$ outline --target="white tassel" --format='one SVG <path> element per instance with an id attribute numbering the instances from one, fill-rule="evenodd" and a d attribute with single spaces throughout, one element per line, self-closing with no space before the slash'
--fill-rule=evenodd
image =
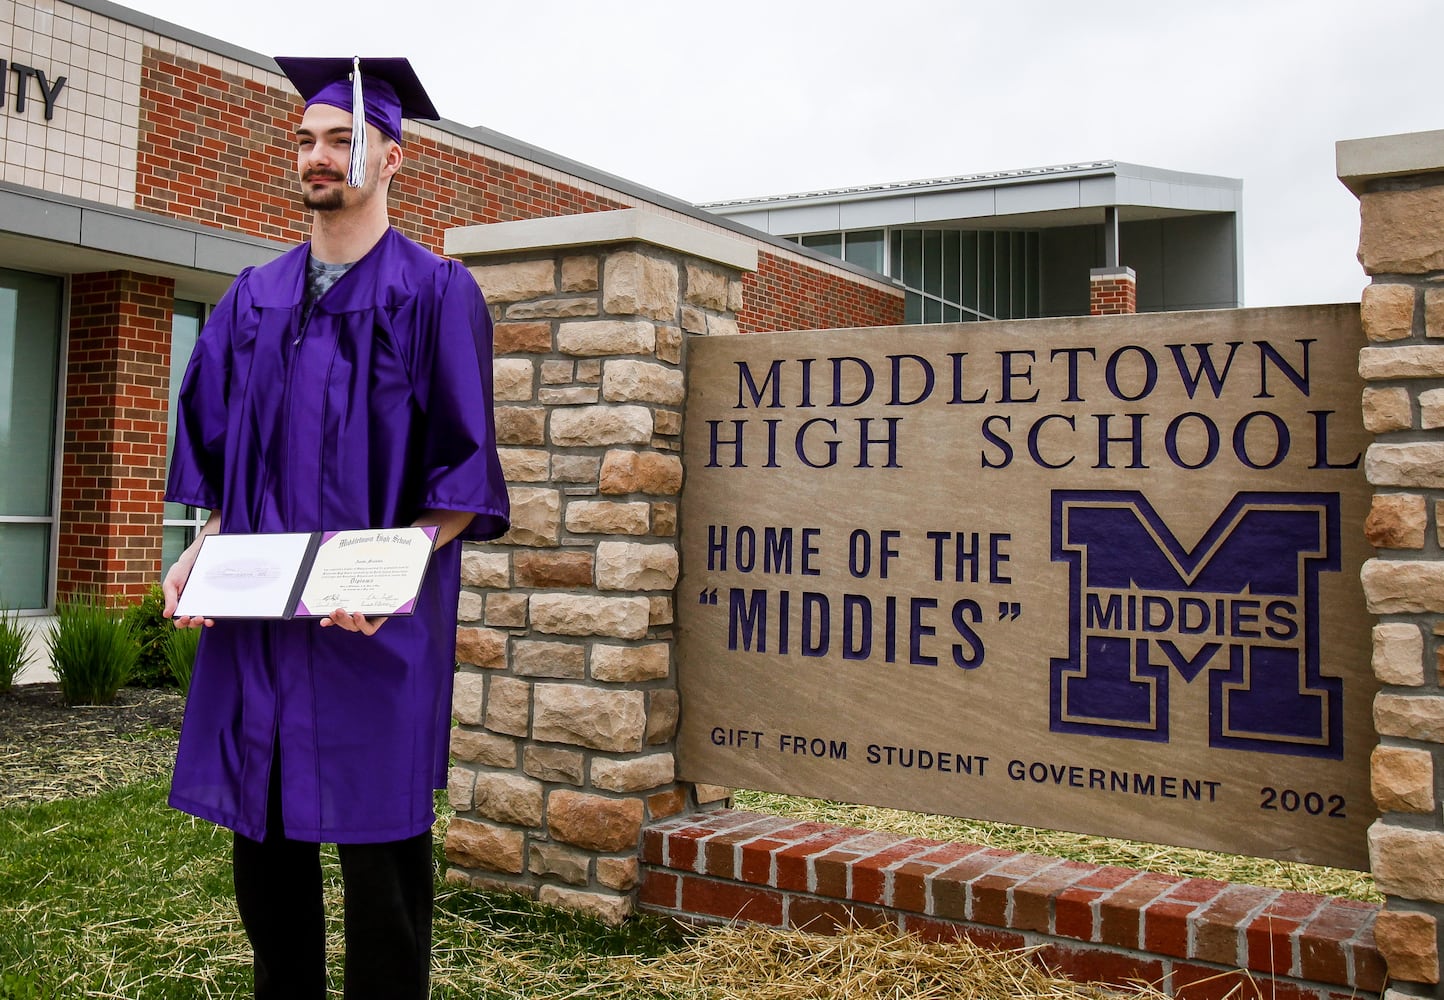
<path id="1" fill-rule="evenodd" d="M 347 182 L 349 186 L 355 188 L 363 186 L 366 180 L 367 139 L 360 61 L 359 57 L 353 57 L 352 89 L 353 115 L 350 161 Z"/>

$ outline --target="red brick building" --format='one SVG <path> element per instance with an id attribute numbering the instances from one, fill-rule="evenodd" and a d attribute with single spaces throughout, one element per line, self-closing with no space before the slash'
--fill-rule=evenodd
<path id="1" fill-rule="evenodd" d="M 296 196 L 292 134 L 301 103 L 270 58 L 99 0 L 16 0 L 8 47 L 0 50 L 4 103 L 0 112 L 0 451 L 8 470 L 0 489 L 0 604 L 40 617 L 53 609 L 56 596 L 91 587 L 126 597 L 142 594 L 189 538 L 201 513 L 163 503 L 171 395 L 208 310 L 242 267 L 267 261 L 305 237 L 307 220 Z M 713 215 L 678 200 L 490 131 L 444 122 L 407 124 L 407 160 L 392 190 L 392 216 L 400 230 L 440 253 L 448 228 L 632 207 L 753 240 L 759 249 L 759 269 L 747 278 L 742 331 L 897 324 L 903 321 L 903 294 L 889 279 Z"/>
<path id="2" fill-rule="evenodd" d="M 292 133 L 302 105 L 271 58 L 101 0 L 13 0 L 10 25 L 0 25 L 0 451 L 10 474 L 0 481 L 0 605 L 44 617 L 59 595 L 90 587 L 127 598 L 142 594 L 189 539 L 203 513 L 163 503 L 171 394 L 209 309 L 241 269 L 273 258 L 306 236 L 307 219 L 297 198 Z M 741 201 L 701 208 L 484 128 L 447 122 L 406 124 L 407 160 L 392 187 L 392 216 L 400 230 L 440 253 L 446 232 L 459 227 L 632 208 L 756 245 L 758 267 L 744 276 L 739 331 L 832 328 L 1096 312 L 1229 306 L 1240 304 L 1238 182 L 1109 162 Z M 1089 268 L 1112 262 L 1107 281 L 1088 281 Z"/>

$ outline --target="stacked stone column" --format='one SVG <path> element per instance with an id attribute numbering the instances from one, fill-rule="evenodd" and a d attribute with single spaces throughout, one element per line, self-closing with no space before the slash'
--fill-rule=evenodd
<path id="1" fill-rule="evenodd" d="M 686 335 L 736 333 L 743 271 L 755 267 L 756 252 L 741 243 L 635 210 L 456 229 L 447 235 L 447 253 L 464 259 L 486 295 L 496 326 L 494 373 L 498 442 L 512 502 L 513 529 L 496 543 L 470 547 L 464 554 L 449 798 L 456 812 L 444 838 L 449 880 L 510 891 L 617 921 L 633 911 L 641 827 L 652 820 L 725 803 L 727 790 L 678 782 L 673 750 L 679 709 L 673 648 L 674 591 L 679 575 L 678 521 L 682 482 L 681 443 Z"/>
<path id="2" fill-rule="evenodd" d="M 1376 493 L 1364 531 L 1377 552 L 1362 571 L 1368 609 L 1379 617 L 1374 629 L 1373 666 L 1381 687 L 1373 709 L 1380 742 L 1372 754 L 1372 784 L 1381 817 L 1369 830 L 1373 876 L 1388 900 L 1375 925 L 1376 940 L 1390 970 L 1389 998 L 1439 995 L 1440 918 L 1444 915 L 1444 828 L 1440 808 L 1444 763 L 1444 132 L 1339 143 L 1339 176 L 1359 198 L 1361 215 L 1359 258 L 1372 281 L 1362 292 L 1361 316 L 1368 344 L 1360 353 L 1365 424 L 1376 437 L 1366 456 L 1366 474 Z"/>

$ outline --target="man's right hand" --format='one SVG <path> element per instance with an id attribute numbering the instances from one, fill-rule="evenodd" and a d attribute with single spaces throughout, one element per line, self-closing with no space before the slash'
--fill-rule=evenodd
<path id="1" fill-rule="evenodd" d="M 181 593 L 189 576 L 195 557 L 189 548 L 168 570 L 162 581 L 164 600 L 163 617 L 172 618 L 176 628 L 191 628 L 214 625 L 214 620 L 191 616 L 174 617 Z"/>
<path id="2" fill-rule="evenodd" d="M 213 510 L 191 545 L 186 548 L 162 578 L 162 589 L 164 598 L 163 617 L 172 618 L 176 628 L 187 628 L 208 627 L 214 624 L 214 620 L 195 616 L 174 617 L 178 602 L 196 560 L 203 537 L 219 530 L 220 510 Z"/>

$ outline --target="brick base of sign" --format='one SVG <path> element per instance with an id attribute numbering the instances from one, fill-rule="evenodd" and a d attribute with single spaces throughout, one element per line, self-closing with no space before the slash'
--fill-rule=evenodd
<path id="1" fill-rule="evenodd" d="M 1386 972 L 1372 935 L 1378 907 L 1367 903 L 1202 879 L 1190 879 L 957 843 L 950 843 L 731 810 L 668 818 L 644 829 L 639 908 L 691 922 L 738 920 L 829 934 L 849 926 L 890 927 L 931 940 L 963 938 L 998 949 L 1030 948 L 1038 964 L 1075 980 L 1125 985 L 1144 980 L 1183 1000 L 1274 998 L 1278 1000 L 1336 1000 L 1378 997 Z"/>

